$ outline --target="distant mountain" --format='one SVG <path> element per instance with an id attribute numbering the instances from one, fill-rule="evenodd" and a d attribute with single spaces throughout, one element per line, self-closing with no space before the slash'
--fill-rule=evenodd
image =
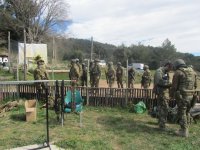
<path id="1" fill-rule="evenodd" d="M 91 50 L 91 41 L 89 40 L 83 39 L 67 38 L 69 39 L 61 38 L 56 38 L 55 41 L 55 45 L 54 45 L 57 56 L 57 59 L 58 57 L 60 61 L 64 59 L 64 56 L 69 55 L 70 55 L 73 53 L 78 52 L 82 55 L 84 59 L 87 58 L 89 59 L 90 58 Z M 103 59 L 107 59 L 107 57 L 112 55 L 113 51 L 118 47 L 115 46 L 110 44 L 93 41 L 93 57 L 96 58 Z M 52 57 L 53 51 L 53 42 L 52 38 L 47 40 L 48 50 L 48 56 L 51 57 Z"/>

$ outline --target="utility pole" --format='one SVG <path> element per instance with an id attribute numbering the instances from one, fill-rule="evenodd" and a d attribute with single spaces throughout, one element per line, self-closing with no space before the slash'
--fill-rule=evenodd
<path id="1" fill-rule="evenodd" d="M 53 47 L 52 52 L 53 52 L 52 55 L 52 78 L 54 81 L 54 65 L 56 60 L 55 49 L 55 39 L 53 35 L 53 38 L 52 49 Z"/>
<path id="2" fill-rule="evenodd" d="M 27 70 L 26 61 L 26 32 L 24 27 L 24 81 L 26 81 L 26 74 Z"/>
<path id="3" fill-rule="evenodd" d="M 8 59 L 9 69 L 9 73 L 11 70 L 11 66 L 10 63 L 11 65 L 10 61 L 11 63 L 11 58 L 10 45 L 10 31 L 8 31 Z"/>
<path id="4" fill-rule="evenodd" d="M 93 54 L 93 37 L 91 37 L 91 56 L 90 60 L 92 60 Z"/>

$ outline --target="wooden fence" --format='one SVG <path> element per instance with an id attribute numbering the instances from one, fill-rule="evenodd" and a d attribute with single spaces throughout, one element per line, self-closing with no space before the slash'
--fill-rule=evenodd
<path id="1" fill-rule="evenodd" d="M 119 107 L 124 107 L 130 104 L 135 104 L 139 102 L 139 101 L 143 101 L 146 105 L 148 109 L 153 107 L 157 105 L 157 102 L 155 94 L 153 94 L 152 89 L 144 90 L 146 89 L 130 89 L 122 88 L 124 89 L 114 88 L 102 88 L 80 87 L 76 87 L 76 89 L 80 91 L 81 95 L 84 100 L 84 104 L 86 104 L 90 106 L 98 106 Z M 21 98 L 32 99 L 36 99 L 38 95 L 37 94 L 36 87 L 34 83 L 30 84 L 11 84 L 1 85 L 0 90 L 0 100 L 5 99 L 14 99 Z M 55 90 L 56 86 L 55 85 L 51 85 L 48 89 L 49 89 L 49 94 L 54 97 L 55 95 Z M 64 88 L 64 95 L 66 95 L 66 91 L 70 89 L 70 86 L 65 85 Z M 171 105 L 175 105 L 175 101 L 171 101 Z M 61 89 L 61 85 L 59 85 L 59 89 Z M 45 90 L 41 93 L 45 94 Z"/>

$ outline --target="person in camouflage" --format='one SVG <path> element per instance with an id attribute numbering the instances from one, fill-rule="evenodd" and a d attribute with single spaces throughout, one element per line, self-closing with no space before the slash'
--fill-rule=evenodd
<path id="1" fill-rule="evenodd" d="M 144 65 L 144 71 L 142 77 L 141 83 L 141 87 L 145 88 L 143 89 L 148 89 L 150 87 L 151 81 L 151 77 L 152 77 L 151 73 L 149 69 L 149 66 L 148 65 Z"/>
<path id="2" fill-rule="evenodd" d="M 132 68 L 128 69 L 128 88 L 134 88 L 134 83 L 136 71 L 135 71 L 134 67 L 130 67 Z"/>
<path id="3" fill-rule="evenodd" d="M 82 63 L 82 69 L 81 82 L 81 86 L 87 86 L 87 68 L 85 63 Z"/>
<path id="4" fill-rule="evenodd" d="M 82 73 L 82 67 L 80 63 L 78 58 L 76 58 L 76 64 L 78 67 L 80 76 Z"/>
<path id="5" fill-rule="evenodd" d="M 91 87 L 99 87 L 99 82 L 101 75 L 101 71 L 100 67 L 98 63 L 101 62 L 97 59 L 95 59 L 94 64 L 94 65 L 91 69 L 91 79 L 90 77 L 91 83 Z"/>
<path id="6" fill-rule="evenodd" d="M 193 107 L 197 99 L 197 95 L 195 94 L 195 90 L 197 87 L 197 83 L 196 74 L 192 67 L 187 67 L 183 59 L 177 59 L 176 61 L 175 59 L 174 66 L 175 72 L 173 77 L 172 84 L 171 93 L 170 93 L 172 97 L 176 99 L 178 108 L 178 118 L 180 126 L 180 130 L 176 131 L 176 134 L 179 136 L 187 137 L 189 136 L 188 127 L 189 129 L 190 117 L 190 111 L 191 107 Z"/>
<path id="7" fill-rule="evenodd" d="M 108 65 L 108 67 L 105 73 L 107 81 L 108 87 L 111 88 L 113 87 L 115 79 L 115 70 L 113 66 L 113 62 L 109 62 Z"/>
<path id="8" fill-rule="evenodd" d="M 37 67 L 34 71 L 34 80 L 49 80 L 49 77 L 45 67 L 44 59 L 43 61 L 41 58 L 37 60 Z M 47 83 L 43 82 L 38 82 L 40 83 L 36 83 L 37 95 L 38 99 L 41 100 L 45 102 L 45 100 L 46 96 L 41 93 L 43 93 L 42 91 L 46 89 L 47 87 L 48 89 L 48 87 Z M 54 99 L 50 96 L 48 96 L 49 100 L 49 103 L 50 107 L 53 107 L 54 103 Z M 41 106 L 44 107 L 45 107 L 45 105 Z"/>
<path id="9" fill-rule="evenodd" d="M 76 64 L 76 59 L 72 59 L 71 62 L 71 67 L 69 73 L 69 79 L 71 80 L 75 80 L 76 81 L 76 85 L 75 82 L 72 82 L 72 86 L 77 85 L 78 85 L 79 77 L 80 77 L 79 68 Z"/>
<path id="10" fill-rule="evenodd" d="M 91 60 L 89 66 L 89 72 L 90 84 L 91 86 L 94 85 L 92 78 L 92 70 L 94 66 L 94 62 L 95 61 Z"/>
<path id="11" fill-rule="evenodd" d="M 167 115 L 168 115 L 169 101 L 170 97 L 169 96 L 169 89 L 171 86 L 169 74 L 169 72 L 172 68 L 172 64 L 169 62 L 168 62 L 164 64 L 164 66 L 157 69 L 154 75 L 154 86 L 153 90 L 157 97 L 158 106 L 157 104 L 158 112 L 158 120 L 159 128 L 164 130 L 166 129 Z"/>
<path id="12" fill-rule="evenodd" d="M 123 88 L 123 67 L 121 66 L 121 62 L 118 62 L 117 65 L 116 73 L 116 77 L 118 88 Z"/>
<path id="13" fill-rule="evenodd" d="M 144 71 L 142 77 L 141 84 L 141 88 L 144 88 L 145 92 L 144 90 L 145 94 L 145 97 L 148 97 L 149 95 L 147 88 L 148 89 L 149 89 L 151 82 L 151 77 L 152 77 L 151 73 L 149 69 L 149 66 L 148 65 L 144 65 Z"/>
<path id="14" fill-rule="evenodd" d="M 38 60 L 37 61 L 37 67 L 34 71 L 34 80 L 49 80 L 48 73 L 46 71 L 44 60 L 40 59 Z M 45 89 L 46 85 L 45 83 L 37 83 L 36 86 L 37 92 L 41 94 L 42 89 Z"/>

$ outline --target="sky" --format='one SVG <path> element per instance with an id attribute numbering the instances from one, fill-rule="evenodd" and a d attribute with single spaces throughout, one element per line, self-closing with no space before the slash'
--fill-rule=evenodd
<path id="1" fill-rule="evenodd" d="M 72 21 L 67 28 L 66 33 L 69 37 L 84 39 L 91 39 L 92 36 L 95 41 L 111 44 L 118 46 L 123 44 L 129 46 L 133 44 L 136 45 L 139 43 L 144 45 L 157 46 L 161 46 L 164 40 L 168 38 L 176 47 L 178 52 L 189 53 L 200 56 L 200 9 L 200 0 L 65 0 L 69 5 L 69 20 Z"/>

